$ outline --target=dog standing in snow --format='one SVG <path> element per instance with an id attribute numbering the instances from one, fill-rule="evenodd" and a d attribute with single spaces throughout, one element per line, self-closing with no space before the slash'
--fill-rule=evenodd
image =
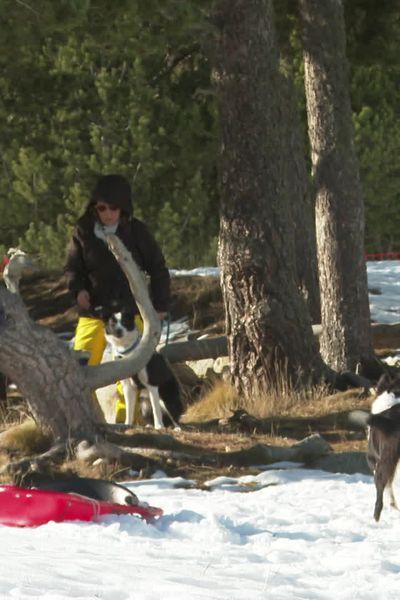
<path id="1" fill-rule="evenodd" d="M 391 507 L 397 508 L 395 497 L 393 491 L 393 481 L 400 456 L 400 376 L 391 381 L 386 374 L 379 381 L 377 387 L 377 396 L 372 405 L 370 414 L 367 421 L 369 427 L 368 438 L 368 450 L 367 459 L 370 467 L 373 472 L 376 489 L 376 500 L 374 512 L 375 521 L 379 521 L 383 506 L 383 496 L 385 488 L 389 490 Z"/>
<path id="2" fill-rule="evenodd" d="M 152 409 L 154 425 L 154 429 L 160 429 L 169 424 L 178 427 L 178 422 L 183 410 L 180 394 L 179 385 L 165 358 L 160 354 L 155 352 L 150 359 L 145 368 L 131 378 L 121 381 L 126 405 L 126 413 L 125 424 L 130 426 L 133 422 L 138 393 L 138 389 L 145 388 L 148 392 L 150 402 Z M 104 318 L 106 339 L 111 346 L 114 359 L 123 358 L 135 348 L 139 343 L 141 335 L 134 322 L 134 318 L 131 314 L 118 312 L 105 319 Z"/>

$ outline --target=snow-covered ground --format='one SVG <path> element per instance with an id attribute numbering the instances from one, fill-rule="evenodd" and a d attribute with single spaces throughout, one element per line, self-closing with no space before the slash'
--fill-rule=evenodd
<path id="1" fill-rule="evenodd" d="M 384 261 L 368 262 L 367 267 L 368 281 L 371 316 L 372 321 L 380 323 L 395 323 L 400 322 L 400 261 Z M 183 318 L 182 321 L 171 323 L 167 332 L 167 324 L 164 325 L 161 340 L 161 344 L 165 342 L 166 338 L 170 340 L 180 337 L 189 331 L 188 320 Z M 199 267 L 192 270 L 170 270 L 171 276 L 175 277 L 192 276 L 204 276 L 219 277 L 219 269 L 216 267 Z"/>
<path id="2" fill-rule="evenodd" d="M 249 600 L 336 599 L 385 600 L 398 597 L 400 580 L 400 519 L 398 513 L 385 509 L 378 525 L 372 519 L 374 489 L 371 476 L 334 474 L 295 468 L 265 471 L 254 479 L 254 491 L 249 491 L 251 482 L 247 477 L 241 493 L 231 480 L 219 480 L 213 491 L 181 488 L 184 481 L 158 477 L 153 480 L 127 483 L 140 497 L 164 508 L 165 514 L 155 524 L 149 525 L 134 517 L 107 517 L 100 523 L 49 523 L 35 529 L 0 528 L 2 555 L 0 563 L 0 598 L 55 600 L 65 599 L 86 600 Z"/>
<path id="3" fill-rule="evenodd" d="M 372 320 L 379 323 L 396 323 L 400 322 L 400 261 L 379 261 L 375 262 L 367 262 L 368 281 L 371 316 Z"/>
<path id="4" fill-rule="evenodd" d="M 400 261 L 385 261 L 367 262 L 368 287 L 371 291 L 369 296 L 370 300 L 371 316 L 374 321 L 382 323 L 389 323 L 400 322 Z M 170 270 L 171 276 L 219 276 L 219 269 L 216 267 L 201 267 L 191 270 Z"/>
<path id="5" fill-rule="evenodd" d="M 146 481 L 129 481 L 125 484 L 136 492 L 141 500 L 163 508 L 165 513 L 155 524 L 147 524 L 134 517 L 110 516 L 97 523 L 50 523 L 34 529 L 19 529 L 1 526 L 0 599 L 83 600 L 262 600 L 329 600 L 385 600 L 398 597 L 400 588 L 400 515 L 386 507 L 378 525 L 372 519 L 375 492 L 372 477 L 364 475 L 344 475 L 304 469 L 294 464 L 278 464 L 272 469 L 259 468 L 259 474 L 238 479 L 222 478 L 209 482 L 209 490 L 193 489 L 189 481 L 168 478 L 160 473 Z M 381 289 L 382 295 L 371 295 L 372 316 L 376 322 L 400 322 L 400 261 L 368 264 L 369 286 Z"/>

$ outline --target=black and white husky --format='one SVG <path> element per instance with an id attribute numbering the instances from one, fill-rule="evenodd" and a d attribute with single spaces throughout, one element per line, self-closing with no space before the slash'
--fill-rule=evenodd
<path id="1" fill-rule="evenodd" d="M 139 389 L 145 388 L 148 392 L 153 415 L 154 429 L 160 429 L 167 425 L 171 424 L 176 427 L 183 410 L 178 382 L 175 377 L 165 358 L 160 354 L 155 352 L 150 359 L 145 368 L 131 378 L 121 381 L 125 398 L 126 412 L 125 424 L 130 426 L 133 422 Z M 139 344 L 141 335 L 135 325 L 133 315 L 119 312 L 112 315 L 108 318 L 104 319 L 106 339 L 110 345 L 114 359 L 123 358 Z"/>
<path id="2" fill-rule="evenodd" d="M 400 377 L 391 381 L 389 377 L 385 375 L 379 380 L 377 387 L 377 397 L 372 404 L 371 411 L 367 421 L 369 427 L 368 436 L 368 452 L 367 456 L 369 465 L 373 472 L 376 489 L 376 501 L 374 513 L 375 520 L 379 521 L 383 505 L 383 495 L 386 487 L 390 495 L 390 503 L 392 507 L 397 508 L 395 497 L 393 491 L 393 481 L 400 457 Z"/>

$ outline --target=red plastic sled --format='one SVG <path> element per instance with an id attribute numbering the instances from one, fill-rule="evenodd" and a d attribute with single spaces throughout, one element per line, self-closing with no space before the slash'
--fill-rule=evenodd
<path id="1" fill-rule="evenodd" d="M 73 493 L 68 493 L 50 490 L 30 489 L 10 485 L 0 486 L 0 524 L 9 526 L 32 527 L 41 525 L 51 521 L 57 522 L 78 520 L 83 521 L 94 521 L 103 515 L 114 514 L 129 514 L 138 516 L 149 522 L 163 514 L 162 509 L 155 507 L 140 504 L 126 505 L 99 500 Z"/>

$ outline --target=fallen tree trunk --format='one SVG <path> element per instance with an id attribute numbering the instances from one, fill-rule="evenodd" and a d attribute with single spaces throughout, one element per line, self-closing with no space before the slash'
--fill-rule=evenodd
<path id="1" fill-rule="evenodd" d="M 173 342 L 161 348 L 159 352 L 165 356 L 171 363 L 184 362 L 194 360 L 198 360 L 210 358 L 217 358 L 221 356 L 228 356 L 227 340 L 226 336 L 217 336 L 217 337 L 202 339 L 196 339 L 180 342 Z"/>
<path id="2" fill-rule="evenodd" d="M 265 465 L 285 461 L 308 463 L 329 453 L 331 449 L 328 443 L 318 434 L 314 434 L 289 447 L 279 447 L 267 444 L 258 444 L 248 449 L 228 453 L 219 455 L 219 464 L 226 466 L 232 464 L 239 466 Z"/>
<path id="3" fill-rule="evenodd" d="M 288 447 L 281 447 L 268 444 L 259 444 L 233 452 L 217 452 L 198 446 L 181 442 L 169 434 L 145 434 L 141 433 L 129 435 L 105 429 L 106 439 L 114 445 L 122 445 L 137 452 L 141 448 L 152 449 L 153 453 L 147 453 L 147 456 L 152 456 L 168 458 L 174 458 L 181 462 L 188 463 L 192 462 L 210 464 L 217 466 L 240 466 L 263 465 L 284 461 L 292 461 L 304 463 L 309 463 L 332 452 L 329 444 L 318 434 L 313 434 Z M 94 453 L 90 458 L 96 459 L 96 454 Z"/>
<path id="4" fill-rule="evenodd" d="M 196 339 L 178 342 L 172 342 L 160 349 L 160 351 L 171 363 L 205 359 L 208 358 L 217 358 L 223 356 L 228 356 L 227 339 L 225 335 L 221 335 L 212 338 Z M 385 324 L 371 323 L 374 349 L 391 348 L 395 349 L 400 348 L 400 323 L 390 324 Z M 320 323 L 312 326 L 314 336 L 319 337 L 322 330 Z"/>
<path id="5" fill-rule="evenodd" d="M 109 432 L 106 438 L 114 443 L 121 444 L 133 448 L 150 448 L 155 451 L 152 455 L 174 458 L 178 461 L 188 463 L 192 462 L 210 464 L 217 466 L 245 466 L 268 465 L 276 462 L 287 461 L 309 463 L 332 452 L 329 444 L 318 434 L 311 435 L 288 447 L 281 447 L 268 444 L 259 444 L 233 452 L 214 452 L 201 447 L 183 443 L 168 435 L 156 435 L 146 434 L 122 435 L 117 433 Z"/>

